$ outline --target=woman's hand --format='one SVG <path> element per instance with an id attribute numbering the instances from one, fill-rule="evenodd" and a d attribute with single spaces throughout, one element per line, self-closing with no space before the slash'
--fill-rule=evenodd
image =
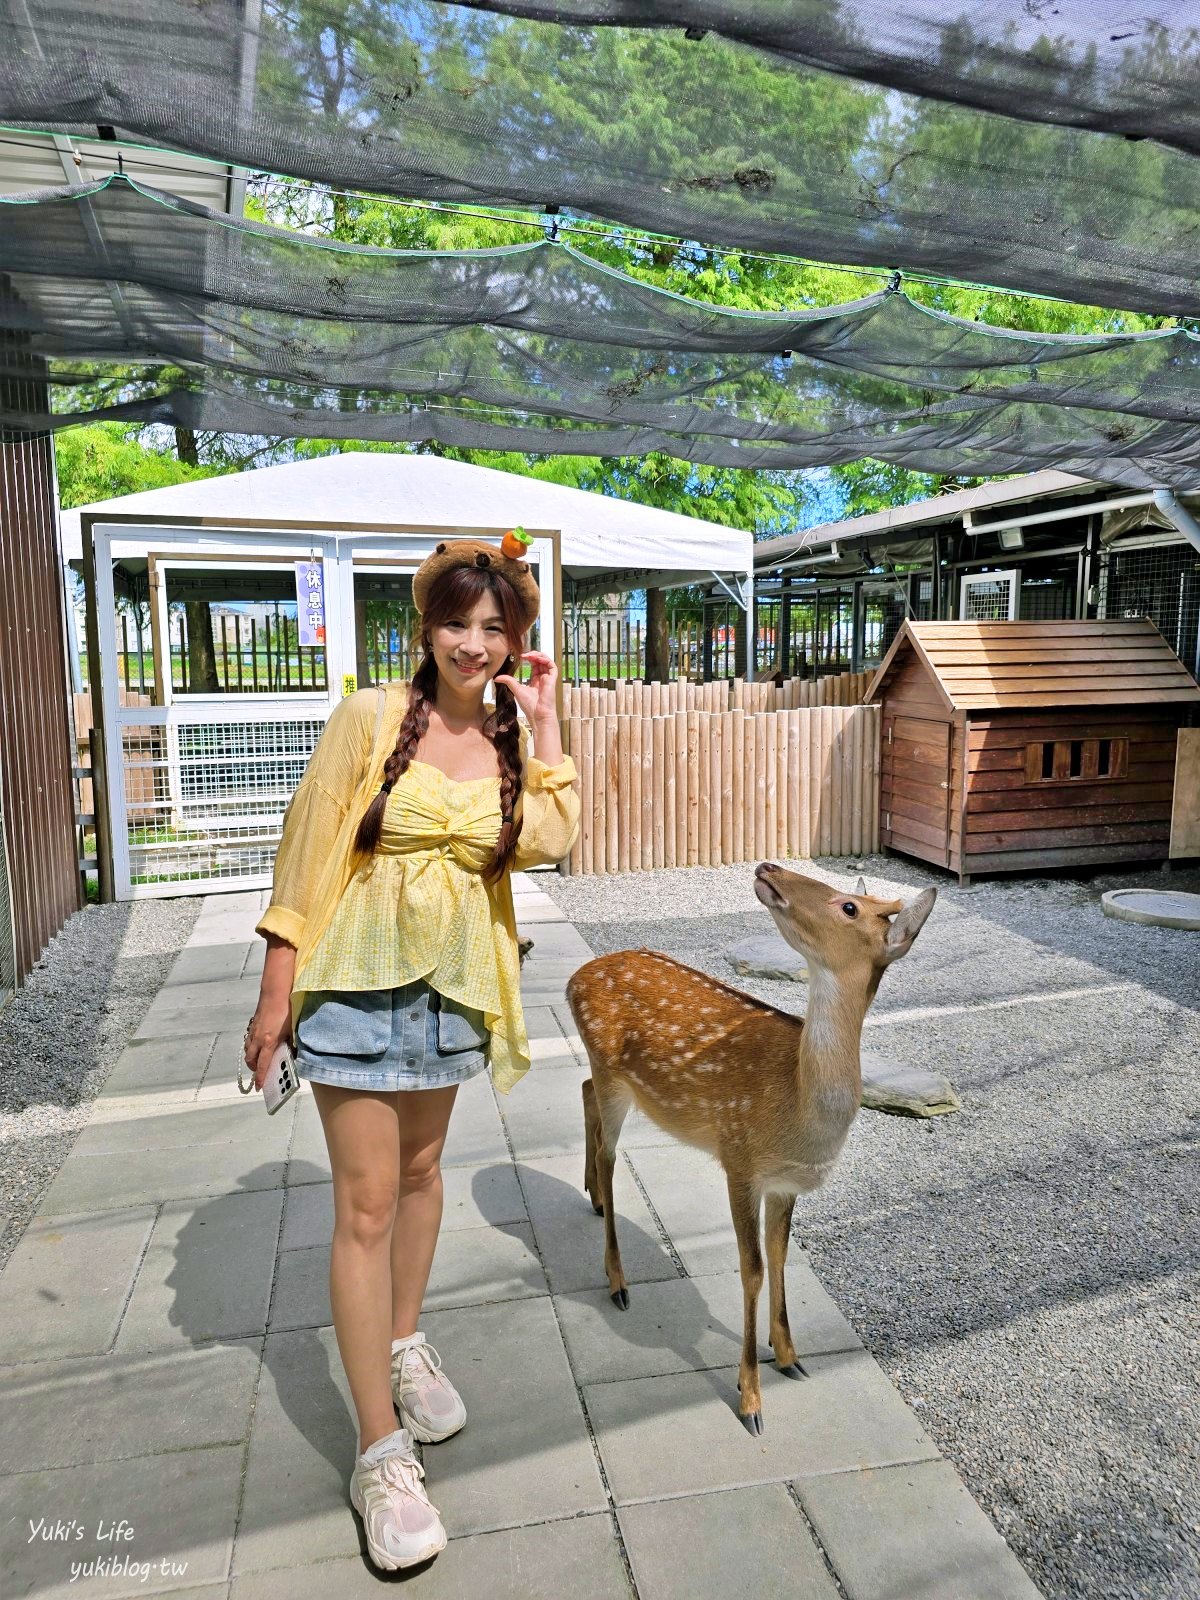
<path id="1" fill-rule="evenodd" d="M 267 935 L 267 949 L 257 1008 L 247 1030 L 244 1051 L 245 1064 L 253 1071 L 256 1088 L 261 1090 L 275 1053 L 282 1042 L 292 1043 L 291 996 L 296 954 L 295 948 L 275 934 Z"/>
<path id="2" fill-rule="evenodd" d="M 289 998 L 279 1001 L 261 997 L 247 1032 L 244 1051 L 245 1064 L 253 1071 L 255 1088 L 261 1090 L 268 1074 L 271 1062 L 281 1043 L 291 1043 L 292 1033 Z"/>
<path id="3" fill-rule="evenodd" d="M 493 681 L 511 689 L 519 707 L 529 722 L 536 727 L 537 723 L 557 722 L 556 686 L 559 674 L 557 665 L 551 656 L 531 650 L 520 657 L 521 661 L 531 663 L 531 677 L 524 683 L 511 674 L 497 674 Z"/>

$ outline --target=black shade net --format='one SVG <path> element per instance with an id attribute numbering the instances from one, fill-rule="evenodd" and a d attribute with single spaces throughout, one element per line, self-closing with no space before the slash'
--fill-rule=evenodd
<path id="1" fill-rule="evenodd" d="M 540 21 L 631 28 L 673 28 L 694 36 L 710 33 L 776 53 L 791 61 L 920 95 L 1036 121 L 1152 138 L 1195 154 L 1200 153 L 1200 16 L 1194 0 L 1164 0 L 1132 9 L 1126 0 L 961 0 L 954 8 L 924 0 L 633 0 L 463 0 L 477 9 Z"/>
<path id="2" fill-rule="evenodd" d="M 789 468 L 850 461 L 867 454 L 930 472 L 1007 473 L 1051 465 L 1130 484 L 1200 485 L 1200 339 L 1181 329 L 1131 335 L 1086 336 L 1018 334 L 927 310 L 893 289 L 842 306 L 769 313 L 730 310 L 661 290 L 592 260 L 568 245 L 545 243 L 457 253 L 376 250 L 226 218 L 123 178 L 0 201 L 0 327 L 18 338 L 22 352 L 46 360 L 59 390 L 85 396 L 53 417 L 52 426 L 113 417 L 250 433 L 414 440 L 565 453 L 634 454 L 657 448 L 708 464 Z M 35 426 L 31 418 L 0 408 L 5 426 Z"/>
<path id="3" fill-rule="evenodd" d="M 335 186 L 444 201 L 552 206 L 705 243 L 933 273 L 1136 311 L 1186 315 L 1200 311 L 1195 264 L 1200 228 L 1200 166 L 1183 152 L 1193 147 L 1198 112 L 1196 23 L 1182 4 L 1140 0 L 1136 21 L 1110 26 L 1113 0 L 1011 0 L 950 11 L 938 0 L 785 5 L 777 0 L 673 8 L 627 3 L 643 27 L 612 6 L 613 26 L 539 19 L 548 10 L 569 20 L 575 6 L 514 5 L 536 17 L 424 0 L 296 0 L 269 7 L 221 0 L 0 0 L 0 121 L 91 134 L 95 129 Z M 715 30 L 689 39 L 679 11 L 696 12 L 695 33 L 715 19 Z M 797 53 L 812 21 L 814 66 Z M 1136 136 L 1152 127 L 1185 149 Z"/>

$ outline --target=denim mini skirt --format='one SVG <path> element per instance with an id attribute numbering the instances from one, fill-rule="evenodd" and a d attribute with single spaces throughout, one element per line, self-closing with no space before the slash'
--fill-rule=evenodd
<path id="1" fill-rule="evenodd" d="M 483 1012 L 442 996 L 422 978 L 398 988 L 361 991 L 309 991 L 305 996 L 296 1027 L 296 1065 L 298 1077 L 342 1087 L 388 1092 L 444 1088 L 465 1081 L 486 1069 L 489 1035 Z"/>

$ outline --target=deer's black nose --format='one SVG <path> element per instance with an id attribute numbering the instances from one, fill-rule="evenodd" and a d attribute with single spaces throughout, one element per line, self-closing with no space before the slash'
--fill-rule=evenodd
<path id="1" fill-rule="evenodd" d="M 759 862 L 755 872 L 755 876 L 762 876 L 771 874 L 780 870 L 777 864 L 769 861 Z"/>

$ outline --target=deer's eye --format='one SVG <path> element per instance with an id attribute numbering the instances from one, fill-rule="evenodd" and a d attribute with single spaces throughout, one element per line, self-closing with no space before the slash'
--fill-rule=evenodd
<path id="1" fill-rule="evenodd" d="M 858 916 L 858 907 L 852 902 L 848 901 L 843 903 L 841 908 L 848 917 L 852 919 Z"/>

